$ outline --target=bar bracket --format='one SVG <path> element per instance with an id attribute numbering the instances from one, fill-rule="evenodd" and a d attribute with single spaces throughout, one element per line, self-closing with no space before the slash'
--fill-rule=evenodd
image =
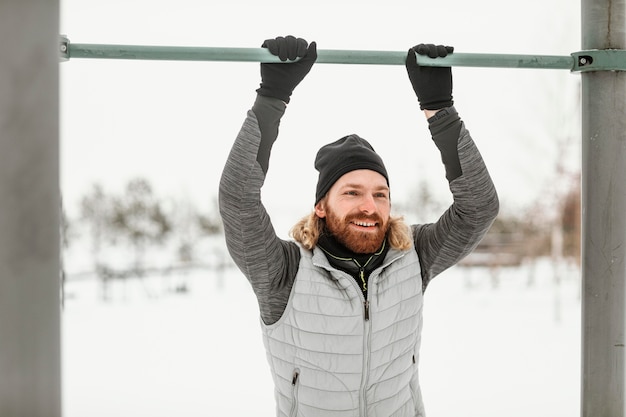
<path id="1" fill-rule="evenodd" d="M 574 66 L 572 70 L 574 72 L 608 71 L 626 71 L 626 50 L 618 49 L 597 49 L 593 50 L 585 50 L 577 52 L 571 54 L 574 59 Z"/>
<path id="2" fill-rule="evenodd" d="M 69 52 L 70 42 L 66 35 L 60 35 L 59 40 L 59 48 L 60 60 L 63 62 L 68 61 L 70 58 L 70 54 Z"/>

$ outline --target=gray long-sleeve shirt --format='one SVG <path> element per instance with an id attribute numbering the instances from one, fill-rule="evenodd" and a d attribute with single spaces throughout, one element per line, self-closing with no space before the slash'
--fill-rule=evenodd
<path id="1" fill-rule="evenodd" d="M 224 226 L 227 247 L 234 261 L 250 282 L 258 300 L 262 319 L 267 324 L 275 323 L 281 316 L 287 304 L 300 259 L 300 248 L 295 242 L 281 239 L 276 235 L 269 216 L 261 201 L 260 193 L 269 165 L 271 148 L 278 135 L 279 122 L 285 111 L 285 104 L 279 100 L 259 95 L 248 114 L 232 148 L 221 177 L 219 192 L 219 206 Z M 411 225 L 416 252 L 419 256 L 424 289 L 430 280 L 471 252 L 487 232 L 498 212 L 499 206 L 496 190 L 478 150 L 455 109 L 451 108 L 429 120 L 429 127 L 434 142 L 440 150 L 454 202 L 435 223 Z"/>

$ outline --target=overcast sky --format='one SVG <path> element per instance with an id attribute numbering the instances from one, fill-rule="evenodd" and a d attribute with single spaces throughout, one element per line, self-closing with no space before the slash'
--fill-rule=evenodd
<path id="1" fill-rule="evenodd" d="M 532 0 L 521 2 L 451 0 L 447 2 L 387 1 L 276 1 L 128 0 L 124 1 L 66 0 L 61 2 L 61 33 L 76 43 L 259 47 L 265 38 L 290 34 L 317 41 L 319 49 L 406 50 L 416 43 L 440 43 L 454 46 L 457 52 L 568 55 L 580 49 L 580 3 L 566 0 Z M 220 173 L 231 145 L 255 96 L 260 79 L 258 63 L 124 61 L 73 59 L 61 65 L 61 92 L 62 190 L 67 211 L 76 215 L 77 201 L 96 181 L 111 191 L 120 191 L 129 179 L 140 176 L 151 180 L 157 194 L 190 199 L 201 209 L 210 209 L 216 196 Z M 423 179 L 441 199 L 449 198 L 442 165 L 403 67 L 317 64 L 293 94 L 274 149 L 263 197 L 280 235 L 312 208 L 316 178 L 312 162 L 318 147 L 353 132 L 369 140 L 384 159 L 390 175 L 393 199 L 399 203 Z M 577 171 L 580 156 L 579 75 L 562 70 L 453 68 L 455 105 L 485 158 L 500 195 L 503 212 L 515 212 L 539 199 L 552 200 L 563 182 L 556 177 L 558 160 L 564 160 L 567 171 Z"/>

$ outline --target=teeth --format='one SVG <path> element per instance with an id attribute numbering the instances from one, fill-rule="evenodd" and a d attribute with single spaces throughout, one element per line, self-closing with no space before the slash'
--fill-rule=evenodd
<path id="1" fill-rule="evenodd" d="M 375 223 L 358 222 L 354 222 L 356 225 L 366 227 L 371 227 L 375 226 Z"/>

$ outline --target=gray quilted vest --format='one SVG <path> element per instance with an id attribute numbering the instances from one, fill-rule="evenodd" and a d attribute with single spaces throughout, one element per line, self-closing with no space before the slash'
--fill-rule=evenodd
<path id="1" fill-rule="evenodd" d="M 368 301 L 364 297 L 354 280 L 347 274 L 331 267 L 322 251 L 316 247 L 313 252 L 301 249 L 302 257 L 287 307 L 280 320 L 269 326 L 262 323 L 264 342 L 275 386 L 275 394 L 278 417 L 411 417 L 424 415 L 418 379 L 418 360 L 422 323 L 422 283 L 418 258 L 414 249 L 404 251 L 390 250 L 382 266 L 371 273 L 368 284 Z"/>

